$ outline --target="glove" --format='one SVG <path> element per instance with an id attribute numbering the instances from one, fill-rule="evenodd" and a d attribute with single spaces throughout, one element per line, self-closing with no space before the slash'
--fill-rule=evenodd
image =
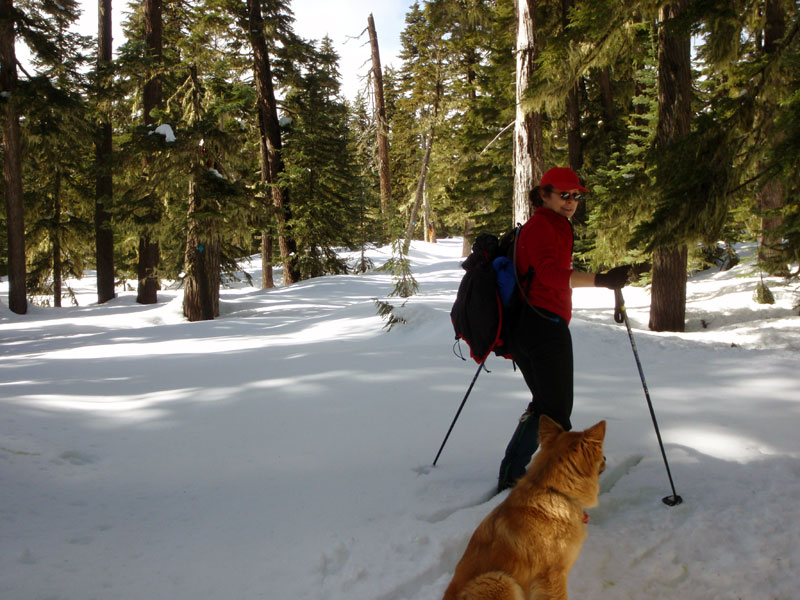
<path id="1" fill-rule="evenodd" d="M 628 265 L 623 265 L 611 269 L 604 273 L 599 273 L 595 275 L 595 287 L 605 287 L 614 290 L 623 288 L 627 284 L 631 271 L 631 267 Z"/>

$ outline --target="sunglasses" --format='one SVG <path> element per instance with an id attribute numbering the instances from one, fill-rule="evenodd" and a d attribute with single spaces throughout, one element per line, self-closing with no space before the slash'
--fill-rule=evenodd
<path id="1" fill-rule="evenodd" d="M 559 197 L 563 200 L 568 200 L 573 199 L 577 202 L 581 201 L 584 197 L 582 193 L 578 192 L 574 193 L 566 192 L 558 192 Z"/>

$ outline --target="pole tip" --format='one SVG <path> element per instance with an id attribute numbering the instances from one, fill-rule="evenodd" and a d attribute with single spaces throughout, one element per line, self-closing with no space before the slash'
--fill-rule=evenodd
<path id="1" fill-rule="evenodd" d="M 683 501 L 681 496 L 674 494 L 676 495 L 666 496 L 662 500 L 665 504 L 669 506 L 675 506 L 681 504 Z"/>

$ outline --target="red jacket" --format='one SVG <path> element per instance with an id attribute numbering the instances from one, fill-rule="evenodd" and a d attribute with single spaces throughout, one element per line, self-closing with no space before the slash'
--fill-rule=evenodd
<path id="1" fill-rule="evenodd" d="M 563 318 L 568 324 L 571 320 L 572 304 L 572 290 L 570 286 L 570 278 L 572 271 L 573 229 L 568 219 L 544 207 L 539 207 L 522 229 L 517 247 L 516 260 L 517 270 L 522 279 L 532 266 L 534 270 L 534 279 L 528 284 L 523 283 L 523 287 L 529 285 L 528 299 L 533 306 L 545 309 Z"/>

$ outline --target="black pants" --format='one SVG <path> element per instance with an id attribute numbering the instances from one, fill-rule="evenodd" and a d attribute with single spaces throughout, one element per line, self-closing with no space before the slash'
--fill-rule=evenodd
<path id="1" fill-rule="evenodd" d="M 561 425 L 566 431 L 571 429 L 570 417 L 573 404 L 573 357 L 571 337 L 567 323 L 561 318 L 547 311 L 526 306 L 522 310 L 509 336 L 509 347 L 512 356 L 532 394 L 532 400 L 522 417 L 509 443 L 500 468 L 498 491 L 511 486 L 524 474 L 532 455 L 538 447 L 538 424 L 540 415 L 545 414 Z"/>

